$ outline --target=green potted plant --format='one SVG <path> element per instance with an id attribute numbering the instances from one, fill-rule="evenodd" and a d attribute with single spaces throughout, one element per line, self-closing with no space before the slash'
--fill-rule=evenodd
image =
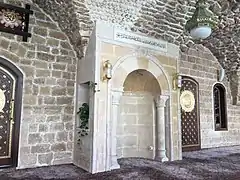
<path id="1" fill-rule="evenodd" d="M 79 128 L 82 129 L 78 132 L 80 136 L 84 136 L 88 135 L 89 129 L 88 125 L 89 119 L 89 105 L 87 103 L 83 103 L 81 107 L 80 107 L 78 112 L 77 113 L 79 116 L 80 123 Z"/>

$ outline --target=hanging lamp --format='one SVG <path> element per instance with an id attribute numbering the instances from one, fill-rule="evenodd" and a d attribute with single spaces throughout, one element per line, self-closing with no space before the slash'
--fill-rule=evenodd
<path id="1" fill-rule="evenodd" d="M 205 39 L 211 35 L 213 29 L 216 27 L 217 23 L 217 18 L 215 14 L 207 8 L 206 0 L 199 0 L 196 4 L 196 9 L 193 15 L 190 20 L 188 20 L 185 26 L 186 30 L 189 32 L 193 39 Z"/>

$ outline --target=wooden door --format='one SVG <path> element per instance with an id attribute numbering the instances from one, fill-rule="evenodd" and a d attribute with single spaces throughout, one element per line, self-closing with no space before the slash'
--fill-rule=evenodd
<path id="1" fill-rule="evenodd" d="M 18 76 L 18 72 L 13 72 L 16 67 L 0 57 L 0 167 L 17 167 L 17 161 L 19 134 L 20 117 L 21 103 L 21 97 L 22 89 L 18 92 L 17 89 L 22 86 L 22 80 L 20 76 Z"/>
<path id="2" fill-rule="evenodd" d="M 181 114 L 182 139 L 182 150 L 185 151 L 192 151 L 201 149 L 200 128 L 199 106 L 199 86 L 197 81 L 192 78 L 187 76 L 183 76 L 182 79 L 182 84 L 180 96 Z"/>

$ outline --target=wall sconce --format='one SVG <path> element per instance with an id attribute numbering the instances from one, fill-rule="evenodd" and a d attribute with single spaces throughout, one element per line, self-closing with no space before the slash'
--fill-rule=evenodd
<path id="1" fill-rule="evenodd" d="M 225 76 L 225 69 L 224 69 L 221 67 L 222 68 L 217 71 L 218 77 L 218 81 L 221 82 L 222 82 Z"/>
<path id="2" fill-rule="evenodd" d="M 173 75 L 173 90 L 178 90 L 176 89 L 181 88 L 182 84 L 182 76 L 178 73 L 177 73 Z"/>
<path id="3" fill-rule="evenodd" d="M 110 80 L 112 77 L 112 65 L 108 59 L 107 61 L 105 61 L 103 65 L 104 75 L 103 79 L 106 80 Z"/>

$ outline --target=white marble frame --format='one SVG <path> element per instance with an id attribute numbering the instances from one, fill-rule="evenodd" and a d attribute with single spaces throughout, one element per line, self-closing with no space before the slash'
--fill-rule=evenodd
<path id="1" fill-rule="evenodd" d="M 130 55 L 120 58 L 117 62 L 113 67 L 113 77 L 108 83 L 108 94 L 111 95 L 111 100 L 107 103 L 111 103 L 107 106 L 112 108 L 109 109 L 111 115 L 107 121 L 111 124 L 111 128 L 108 128 L 107 137 L 107 142 L 109 142 L 107 158 L 107 165 L 106 170 L 110 170 L 120 168 L 117 162 L 116 145 L 116 131 L 117 121 L 119 118 L 119 109 L 120 99 L 122 95 L 123 89 L 123 84 L 128 74 L 138 69 L 144 69 L 148 71 L 153 74 L 153 76 L 157 79 L 162 91 L 162 95 L 159 95 L 160 99 L 164 99 L 164 103 L 158 103 L 158 107 L 162 107 L 160 111 L 164 113 L 162 110 L 165 106 L 166 100 L 170 98 L 170 111 L 171 113 L 171 86 L 170 79 L 164 69 L 159 62 L 155 57 L 149 54 L 145 54 L 145 56 L 148 60 L 149 66 L 148 68 L 142 67 L 136 61 L 138 62 L 137 55 Z M 161 142 L 159 147 L 155 148 L 156 154 L 155 158 L 161 161 L 167 161 L 165 145 Z M 123 74 L 121 80 L 118 79 L 118 86 L 116 82 L 114 74 L 115 74 L 119 67 L 125 68 L 126 74 Z M 162 76 L 166 79 L 165 80 L 168 87 L 162 88 L 161 83 L 157 77 Z M 172 137 L 170 137 L 169 139 L 170 145 L 170 159 L 172 159 L 173 154 L 173 150 Z M 169 119 L 170 128 L 171 136 L 172 136 L 172 115 L 170 112 Z M 133 64 L 132 69 L 129 65 L 129 60 Z M 114 112 L 118 114 L 118 116 L 113 116 Z M 164 124 L 166 122 L 161 121 L 161 124 Z M 160 114 L 164 117 L 166 115 Z M 165 133 L 165 128 L 163 132 Z M 159 118 L 159 116 L 158 121 L 160 121 Z M 155 133 L 158 134 L 158 132 Z"/>
<path id="2" fill-rule="evenodd" d="M 159 73 L 163 75 L 165 79 L 165 83 L 168 87 L 166 89 L 162 89 L 162 94 L 169 95 L 169 125 L 168 131 L 170 132 L 169 143 L 169 151 L 170 160 L 176 159 L 174 154 L 172 136 L 173 136 L 172 129 L 172 99 L 171 95 L 172 87 L 171 77 L 167 74 L 159 61 L 153 54 L 163 55 L 169 57 L 176 59 L 180 58 L 179 57 L 179 46 L 166 42 L 160 42 L 162 43 L 166 43 L 166 49 L 157 48 L 154 43 L 150 43 L 144 45 L 141 43 L 130 41 L 127 39 L 116 39 L 115 36 L 121 30 L 113 24 L 100 21 L 95 21 L 95 25 L 93 33 L 96 38 L 96 70 L 101 69 L 101 61 L 100 57 L 101 51 L 101 43 L 109 43 L 115 45 L 123 46 L 132 49 L 132 53 L 120 58 L 113 68 L 113 78 L 107 84 L 107 98 L 101 101 L 107 102 L 106 105 L 106 110 L 104 119 L 102 119 L 106 124 L 105 130 L 106 130 L 104 137 L 106 138 L 106 141 L 104 142 L 96 137 L 93 142 L 94 146 L 98 146 L 97 140 L 98 141 L 105 144 L 104 147 L 105 151 L 100 156 L 95 149 L 97 148 L 94 148 L 93 156 L 97 156 L 101 159 L 101 163 L 97 161 L 95 165 L 99 165 L 102 167 L 100 169 L 96 168 L 93 172 L 100 172 L 103 168 L 105 172 L 106 171 L 112 169 L 110 168 L 111 150 L 110 145 L 112 141 L 110 136 L 111 132 L 111 128 L 109 122 L 111 122 L 111 113 L 112 101 L 111 103 L 112 90 L 122 88 L 123 84 L 119 86 L 115 86 L 113 82 L 114 78 L 114 74 L 116 70 L 120 67 L 123 62 L 128 59 L 136 59 L 136 56 L 143 56 L 148 59 L 151 66 L 151 68 L 141 67 L 134 65 L 135 67 L 127 71 L 129 73 L 137 69 L 145 69 L 153 74 L 157 79 Z M 97 84 L 96 88 L 97 92 L 102 91 L 102 87 L 105 92 L 105 87 L 100 86 L 102 76 L 100 72 L 95 72 L 96 78 L 95 80 Z M 135 33 L 131 32 L 123 31 L 130 35 L 136 37 L 140 37 Z M 150 42 L 156 40 L 145 36 L 144 38 Z M 182 140 L 180 134 L 178 141 Z M 162 88 L 160 81 L 158 81 L 161 88 Z M 178 143 L 180 148 L 181 150 L 181 144 Z M 125 78 L 122 79 L 124 82 Z M 139 36 L 143 37 L 142 35 Z"/>

